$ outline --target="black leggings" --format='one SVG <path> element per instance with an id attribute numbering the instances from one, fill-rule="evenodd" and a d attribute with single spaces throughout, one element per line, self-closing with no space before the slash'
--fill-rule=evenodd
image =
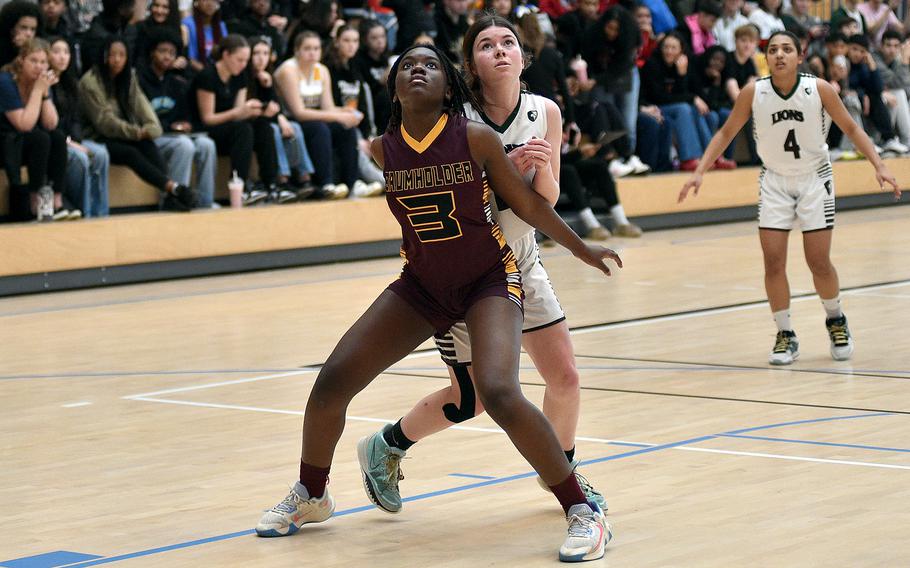
<path id="1" fill-rule="evenodd" d="M 132 169 L 143 181 L 165 192 L 169 179 L 166 164 L 153 140 L 130 141 L 121 139 L 104 139 L 102 142 L 107 146 L 111 164 L 125 165 Z"/>
<path id="2" fill-rule="evenodd" d="M 21 167 L 26 165 L 29 181 L 28 188 L 30 192 L 36 192 L 48 182 L 53 184 L 55 192 L 60 193 L 65 190 L 67 156 L 66 137 L 59 129 L 49 131 L 37 127 L 26 133 L 13 132 L 4 134 L 2 138 L 2 148 L 4 168 L 11 186 L 22 186 Z"/>
<path id="3" fill-rule="evenodd" d="M 267 185 L 275 184 L 277 177 L 277 157 L 273 133 L 269 118 L 259 117 L 251 120 L 227 122 L 207 129 L 208 134 L 215 142 L 219 155 L 229 155 L 232 169 L 236 170 L 239 177 L 245 180 L 250 180 L 250 166 L 254 149 L 256 154 L 260 181 Z"/>
<path id="4" fill-rule="evenodd" d="M 605 200 L 608 210 L 619 204 L 619 200 L 614 180 L 609 171 L 609 165 L 604 159 L 596 156 L 592 158 L 581 158 L 577 152 L 571 152 L 563 156 L 563 161 L 560 172 L 560 187 L 569 197 L 574 208 L 579 211 L 589 206 L 586 190 L 592 194 Z"/>
<path id="5" fill-rule="evenodd" d="M 577 123 L 581 131 L 589 136 L 592 142 L 597 142 L 600 136 L 604 133 L 612 131 L 621 131 L 626 129 L 623 115 L 615 105 L 609 102 L 593 102 L 587 105 L 576 105 Z M 624 159 L 630 157 L 633 152 L 629 135 L 625 134 L 605 145 L 598 155 L 603 155 L 612 147 L 618 156 Z"/>

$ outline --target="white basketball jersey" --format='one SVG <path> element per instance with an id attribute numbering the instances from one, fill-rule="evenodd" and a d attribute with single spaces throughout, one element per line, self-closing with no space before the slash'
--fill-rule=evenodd
<path id="1" fill-rule="evenodd" d="M 826 140 L 831 119 L 824 109 L 818 90 L 816 76 L 800 74 L 792 92 L 785 94 L 779 93 L 773 86 L 769 76 L 756 80 L 752 105 L 753 131 L 758 153 L 765 168 L 782 175 L 800 175 L 831 167 Z"/>
<path id="2" fill-rule="evenodd" d="M 546 98 L 526 92 L 521 92 L 519 103 L 501 126 L 494 125 L 485 114 L 475 109 L 469 104 L 465 105 L 466 116 L 470 119 L 485 123 L 495 130 L 501 139 L 506 153 L 525 144 L 532 138 L 545 139 L 547 131 Z M 519 218 L 503 201 L 498 198 L 495 200 L 494 215 L 502 230 L 507 242 L 513 242 L 533 231 L 532 227 Z M 523 175 L 529 187 L 533 180 L 537 170 L 533 168 Z M 558 147 L 553 151 L 559 151 Z"/>

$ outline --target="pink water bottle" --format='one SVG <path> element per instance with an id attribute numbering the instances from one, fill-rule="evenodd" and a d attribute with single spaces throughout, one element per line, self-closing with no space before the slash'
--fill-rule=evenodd
<path id="1" fill-rule="evenodd" d="M 587 68 L 587 64 L 585 60 L 579 55 L 571 61 L 570 66 L 576 74 L 576 77 L 580 83 L 586 83 L 588 80 Z"/>

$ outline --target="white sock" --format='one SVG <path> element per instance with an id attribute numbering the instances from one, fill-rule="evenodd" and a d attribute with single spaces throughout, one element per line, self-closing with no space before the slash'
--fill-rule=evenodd
<path id="1" fill-rule="evenodd" d="M 772 313 L 774 319 L 779 331 L 792 331 L 792 327 L 790 319 L 790 312 L 788 308 L 783 310 L 777 311 Z"/>
<path id="2" fill-rule="evenodd" d="M 599 222 L 596 218 L 591 208 L 587 207 L 579 212 L 579 216 L 582 222 L 587 230 L 591 230 L 595 228 L 601 226 Z"/>
<path id="3" fill-rule="evenodd" d="M 841 307 L 841 303 L 839 295 L 831 299 L 820 299 L 826 312 L 828 319 L 838 318 L 842 316 L 843 314 Z"/>
<path id="4" fill-rule="evenodd" d="M 616 225 L 625 225 L 629 224 L 629 220 L 627 218 L 622 205 L 621 204 L 617 204 L 610 209 L 610 214 L 613 220 Z"/>

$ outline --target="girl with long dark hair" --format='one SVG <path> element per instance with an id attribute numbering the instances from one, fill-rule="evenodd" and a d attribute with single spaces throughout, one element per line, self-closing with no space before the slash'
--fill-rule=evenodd
<path id="1" fill-rule="evenodd" d="M 143 180 L 161 191 L 164 197 L 162 207 L 169 210 L 188 211 L 195 205 L 195 196 L 191 189 L 169 178 L 166 165 L 153 139 L 162 134 L 162 128 L 129 63 L 129 55 L 125 41 L 117 36 L 111 36 L 104 44 L 100 60 L 79 82 L 80 107 L 85 121 L 85 135 L 105 144 L 110 155 L 111 163 L 128 166 Z"/>
<path id="2" fill-rule="evenodd" d="M 765 272 L 764 283 L 777 333 L 768 361 L 771 365 L 790 365 L 799 357 L 799 342 L 791 324 L 790 311 L 791 294 L 786 272 L 789 233 L 797 225 L 801 230 L 805 258 L 826 315 L 825 325 L 830 339 L 830 356 L 837 361 L 850 360 L 854 350 L 854 342 L 841 306 L 839 277 L 830 257 L 835 213 L 835 187 L 826 138 L 831 119 L 867 158 L 874 169 L 876 182 L 883 191 L 886 184 L 892 188 L 896 201 L 902 196 L 899 185 L 879 156 L 867 134 L 850 116 L 834 88 L 827 81 L 797 72 L 803 56 L 799 40 L 790 31 L 771 33 L 766 50 L 771 76 L 749 83 L 742 89 L 727 120 L 710 142 L 698 166 L 679 192 L 678 201 L 682 202 L 691 190 L 697 195 L 705 172 L 751 117 L 759 155 L 763 164 L 759 178 L 759 204 L 758 225 Z"/>
<path id="3" fill-rule="evenodd" d="M 231 166 L 246 183 L 245 204 L 252 204 L 268 197 L 269 193 L 276 190 L 277 164 L 275 144 L 270 122 L 279 110 L 277 103 L 269 104 L 249 96 L 246 70 L 250 57 L 249 43 L 241 36 L 231 33 L 221 41 L 213 53 L 215 63 L 207 66 L 195 79 L 195 96 L 202 130 L 206 130 L 216 144 L 219 154 L 231 156 Z M 260 183 L 254 186 L 250 178 L 250 166 L 254 150 L 257 157 Z"/>
<path id="4" fill-rule="evenodd" d="M 228 33 L 227 27 L 221 16 L 220 0 L 194 0 L 192 14 L 182 20 L 181 25 L 183 41 L 187 48 L 187 54 L 191 69 L 196 72 L 201 71 L 206 65 L 215 61 L 212 51 Z"/>
<path id="5" fill-rule="evenodd" d="M 315 169 L 306 147 L 302 130 L 298 122 L 289 120 L 280 110 L 273 76 L 270 71 L 273 49 L 268 37 L 261 36 L 251 39 L 251 57 L 247 68 L 248 82 L 247 97 L 260 100 L 266 108 L 264 115 L 271 120 L 271 126 L 274 137 L 278 170 L 278 188 L 269 196 L 270 200 L 284 203 L 299 199 L 304 199 L 313 193 L 314 189 L 308 178 Z"/>
<path id="6" fill-rule="evenodd" d="M 67 166 L 67 190 L 74 203 L 78 204 L 85 217 L 98 217 L 107 216 L 109 212 L 109 188 L 108 183 L 110 159 L 107 149 L 103 144 L 84 138 L 78 100 L 78 81 L 72 63 L 70 44 L 65 38 L 58 37 L 50 39 L 50 68 L 59 76 L 59 82 L 51 88 L 51 95 L 60 116 L 60 127 L 67 138 L 68 161 Z"/>
<path id="7" fill-rule="evenodd" d="M 355 109 L 362 114 L 363 118 L 355 131 L 358 150 L 358 178 L 351 187 L 351 194 L 358 197 L 376 196 L 383 193 L 385 184 L 382 173 L 376 166 L 370 157 L 369 142 L 376 134 L 376 127 L 373 120 L 374 112 L 372 97 L 366 82 L 353 60 L 359 50 L 360 35 L 356 27 L 346 24 L 338 29 L 327 54 L 326 63 L 332 78 L 332 95 L 335 105 L 340 108 Z"/>
<path id="8" fill-rule="evenodd" d="M 285 499 L 263 515 L 255 530 L 261 536 L 284 536 L 295 533 L 303 524 L 326 521 L 334 512 L 334 502 L 326 487 L 335 448 L 344 430 L 346 410 L 352 399 L 390 365 L 396 363 L 436 333 L 444 333 L 458 320 L 465 320 L 474 354 L 472 365 L 480 402 L 554 493 L 566 513 L 570 531 L 559 556 L 568 562 L 601 558 L 611 534 L 600 508 L 584 494 L 547 418 L 522 395 L 518 379 L 522 318 L 520 276 L 514 255 L 491 217 L 492 191 L 509 203 L 520 217 L 554 236 L 581 260 L 609 274 L 604 257 L 620 262 L 618 255 L 607 249 L 586 245 L 562 221 L 542 196 L 530 189 L 504 153 L 500 139 L 489 126 L 466 119 L 464 104 L 472 96 L 457 71 L 437 47 L 421 45 L 406 49 L 393 67 L 388 81 L 393 112 L 388 131 L 371 143 L 374 157 L 383 167 L 388 183 L 387 202 L 402 228 L 404 267 L 400 277 L 387 288 L 348 331 L 324 364 L 311 390 L 305 413 L 299 479 Z M 548 171 L 551 165 L 532 160 L 531 167 Z M 440 175 L 412 175 L 426 170 Z"/>

